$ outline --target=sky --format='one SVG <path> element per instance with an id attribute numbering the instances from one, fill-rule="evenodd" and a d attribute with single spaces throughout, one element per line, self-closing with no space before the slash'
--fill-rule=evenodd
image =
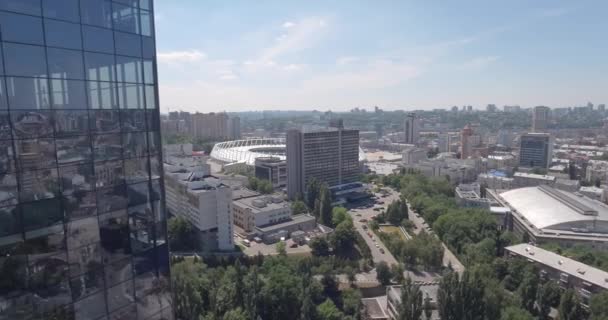
<path id="1" fill-rule="evenodd" d="M 470 0 L 442 1 L 336 0 L 332 1 L 212 0 L 156 0 L 155 13 L 161 111 L 180 110 L 193 112 L 271 110 L 348 110 L 355 107 L 380 107 L 386 110 L 404 110 L 446 108 L 455 105 L 471 105 L 483 109 L 487 104 L 532 106 L 543 105 L 555 107 L 608 103 L 608 1 L 513 0 L 505 1 Z"/>

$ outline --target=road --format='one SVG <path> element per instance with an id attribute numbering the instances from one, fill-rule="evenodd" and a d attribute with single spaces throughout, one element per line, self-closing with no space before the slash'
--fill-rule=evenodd
<path id="1" fill-rule="evenodd" d="M 385 204 L 377 204 L 370 208 L 352 209 L 349 212 L 353 219 L 355 228 L 365 240 L 372 253 L 372 259 L 375 264 L 383 261 L 390 265 L 397 264 L 398 262 L 386 247 L 376 236 L 371 230 L 367 231 L 362 228 L 367 222 L 361 222 L 362 219 L 369 221 L 373 217 L 379 214 L 382 211 L 374 211 L 374 208 L 386 208 L 390 203 L 399 198 L 399 195 L 395 193 L 391 193 L 388 197 L 384 198 L 377 194 L 378 198 Z M 384 249 L 384 254 L 379 250 Z M 369 234 L 373 235 L 370 238 Z"/>
<path id="2" fill-rule="evenodd" d="M 444 248 L 443 265 L 447 267 L 447 266 L 451 264 L 453 270 L 461 274 L 465 269 L 464 265 L 460 262 L 456 256 L 451 252 L 443 242 L 441 242 Z M 424 230 L 430 232 L 431 230 L 422 217 L 415 212 L 408 203 L 409 220 L 415 224 L 416 228 L 413 233 L 417 234 Z M 435 237 L 438 238 L 436 234 Z"/>
<path id="3" fill-rule="evenodd" d="M 374 263 L 383 261 L 390 265 L 398 263 L 396 259 L 379 239 L 372 233 L 373 238 L 369 236 L 367 231 L 362 228 L 366 223 L 360 222 L 361 219 L 369 220 L 373 217 L 379 214 L 382 210 L 374 212 L 374 208 L 381 208 L 385 209 L 392 202 L 399 199 L 400 194 L 396 191 L 390 188 L 384 188 L 389 191 L 388 196 L 382 198 L 380 194 L 375 194 L 383 204 L 375 204 L 373 208 L 351 209 L 349 212 L 353 218 L 355 227 L 367 243 L 371 251 Z M 409 277 L 417 282 L 436 282 L 440 275 L 433 272 L 409 270 L 405 272 L 405 276 Z M 451 264 L 453 270 L 460 273 L 466 269 L 453 253 L 448 249 L 446 245 L 442 242 L 444 249 L 443 265 L 446 267 Z M 430 230 L 424 219 L 415 213 L 408 203 L 409 214 L 409 218 L 415 225 L 414 233 L 417 234 L 424 230 L 430 231 Z M 380 248 L 384 249 L 385 253 L 381 253 Z"/>

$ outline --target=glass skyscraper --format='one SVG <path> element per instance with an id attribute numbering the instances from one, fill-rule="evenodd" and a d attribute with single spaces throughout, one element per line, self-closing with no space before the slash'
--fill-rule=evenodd
<path id="1" fill-rule="evenodd" d="M 159 118 L 152 0 L 0 0 L 0 320 L 37 319 L 172 319 L 169 295 L 169 259 L 167 246 L 159 126 Z"/>

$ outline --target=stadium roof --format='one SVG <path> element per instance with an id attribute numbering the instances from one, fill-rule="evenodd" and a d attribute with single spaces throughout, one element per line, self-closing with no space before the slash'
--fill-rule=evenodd
<path id="1" fill-rule="evenodd" d="M 537 229 L 545 229 L 568 230 L 579 228 L 586 228 L 587 225 L 593 227 L 595 221 L 608 222 L 608 207 L 602 203 L 591 199 L 581 195 L 571 193 L 545 186 L 539 186 L 516 189 L 501 193 L 500 196 L 509 206 Z"/>

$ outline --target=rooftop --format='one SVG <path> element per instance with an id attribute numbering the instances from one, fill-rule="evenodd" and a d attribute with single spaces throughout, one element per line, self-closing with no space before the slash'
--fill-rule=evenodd
<path id="1" fill-rule="evenodd" d="M 517 172 L 512 176 L 517 177 L 533 179 L 537 179 L 549 181 L 553 181 L 557 178 L 554 176 L 544 175 L 529 173 L 521 172 Z"/>
<path id="2" fill-rule="evenodd" d="M 519 244 L 505 248 L 510 252 L 550 267 L 588 282 L 608 290 L 608 272 L 606 272 L 574 260 L 557 254 L 547 250 L 527 244 Z"/>
<path id="3" fill-rule="evenodd" d="M 290 226 L 294 224 L 303 223 L 316 220 L 315 217 L 307 214 L 299 214 L 301 215 L 296 215 L 292 216 L 290 220 L 277 224 L 267 226 L 257 227 L 260 231 L 266 234 L 272 232 L 280 230 L 288 226 Z"/>
<path id="4" fill-rule="evenodd" d="M 516 189 L 500 193 L 500 198 L 507 203 L 507 205 L 517 212 L 517 217 L 521 217 L 535 228 L 540 229 L 572 230 L 580 228 L 586 228 L 587 225 L 595 226 L 597 221 L 608 222 L 608 206 L 600 202 L 587 197 L 560 190 L 545 186 L 536 186 Z"/>
<path id="5" fill-rule="evenodd" d="M 286 202 L 279 196 L 259 195 L 261 196 L 250 197 L 234 200 L 233 204 L 249 209 L 254 213 L 280 209 L 289 208 L 290 204 Z"/>

